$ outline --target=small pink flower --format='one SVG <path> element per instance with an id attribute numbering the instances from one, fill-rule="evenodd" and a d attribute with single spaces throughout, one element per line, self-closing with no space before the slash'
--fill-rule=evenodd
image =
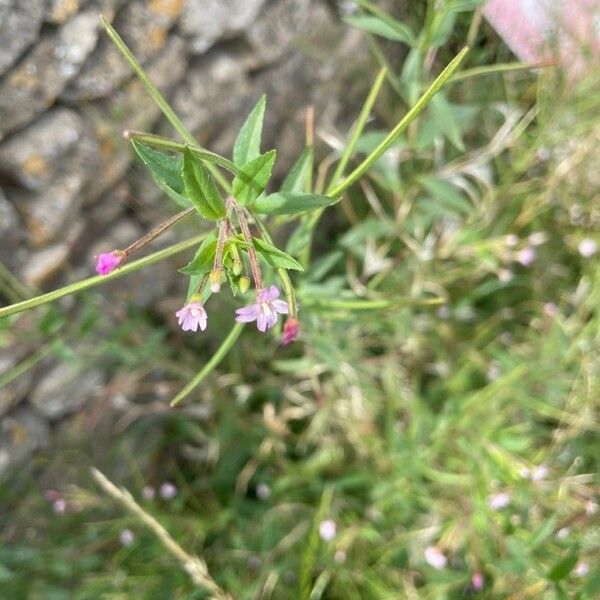
<path id="1" fill-rule="evenodd" d="M 534 261 L 536 257 L 536 251 L 531 247 L 526 247 L 519 251 L 515 260 L 525 267 L 530 266 Z"/>
<path id="2" fill-rule="evenodd" d="M 142 495 L 143 499 L 149 501 L 154 499 L 155 495 L 155 491 L 154 487 L 150 486 L 145 486 L 142 490 Z"/>
<path id="3" fill-rule="evenodd" d="M 536 467 L 532 472 L 531 477 L 532 481 L 537 482 L 544 480 L 548 476 L 549 472 L 548 468 L 543 464 Z"/>
<path id="4" fill-rule="evenodd" d="M 97 256 L 96 271 L 99 274 L 103 276 L 109 275 L 112 272 L 118 267 L 123 260 L 124 256 L 120 253 L 116 251 L 108 253 L 102 253 Z"/>
<path id="5" fill-rule="evenodd" d="M 174 498 L 177 494 L 177 489 L 175 485 L 170 482 L 164 482 L 160 487 L 160 494 L 162 498 L 166 500 L 170 500 Z"/>
<path id="6" fill-rule="evenodd" d="M 574 574 L 578 577 L 585 577 L 589 572 L 589 566 L 587 562 L 579 562 L 576 566 L 574 570 Z"/>
<path id="7" fill-rule="evenodd" d="M 510 503 L 511 498 L 509 493 L 504 492 L 499 493 L 488 496 L 488 504 L 492 510 L 500 510 L 508 506 Z"/>
<path id="8" fill-rule="evenodd" d="M 192 302 L 183 306 L 180 310 L 176 312 L 176 317 L 178 317 L 178 323 L 182 328 L 183 331 L 197 331 L 199 326 L 203 332 L 207 326 L 207 314 L 203 304 L 196 302 Z"/>
<path id="9" fill-rule="evenodd" d="M 479 591 L 483 589 L 484 583 L 484 578 L 482 574 L 478 572 L 477 572 L 472 575 L 471 584 L 474 590 Z"/>
<path id="10" fill-rule="evenodd" d="M 438 570 L 444 569 L 447 564 L 447 558 L 441 550 L 434 546 L 430 546 L 425 549 L 424 553 L 424 557 L 427 563 L 434 568 Z"/>
<path id="11" fill-rule="evenodd" d="M 53 502 L 53 511 L 57 514 L 64 514 L 66 511 L 67 506 L 66 501 L 62 498 L 60 498 Z"/>
<path id="12" fill-rule="evenodd" d="M 580 242 L 578 246 L 578 250 L 581 256 L 586 258 L 590 257 L 596 253 L 598 248 L 597 244 L 594 240 L 589 238 L 585 238 Z"/>
<path id="13" fill-rule="evenodd" d="M 288 314 L 288 307 L 286 303 L 279 299 L 280 292 L 273 284 L 270 288 L 261 290 L 257 293 L 257 302 L 249 306 L 241 308 L 236 310 L 236 321 L 243 323 L 251 322 L 256 320 L 258 330 L 264 332 L 268 329 L 272 328 L 276 323 L 278 318 L 278 314 Z"/>
<path id="14" fill-rule="evenodd" d="M 125 529 L 120 532 L 119 538 L 122 545 L 126 547 L 131 545 L 134 541 L 135 540 L 135 536 L 133 532 L 129 529 Z"/>
<path id="15" fill-rule="evenodd" d="M 321 522 L 319 526 L 319 534 L 322 539 L 327 542 L 332 541 L 335 537 L 337 533 L 337 527 L 336 522 L 330 519 Z"/>
<path id="16" fill-rule="evenodd" d="M 284 324 L 283 329 L 281 341 L 282 345 L 286 346 L 296 340 L 299 333 L 300 328 L 300 324 L 298 320 L 292 317 L 289 317 Z"/>

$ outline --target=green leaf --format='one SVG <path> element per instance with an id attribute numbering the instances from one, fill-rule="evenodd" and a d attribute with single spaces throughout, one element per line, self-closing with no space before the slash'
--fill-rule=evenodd
<path id="1" fill-rule="evenodd" d="M 334 203 L 333 199 L 329 197 L 316 194 L 308 193 L 277 192 L 269 195 L 258 198 L 252 205 L 253 210 L 262 214 L 275 214 L 279 215 L 288 214 L 299 214 L 307 211 L 325 207 Z"/>
<path id="2" fill-rule="evenodd" d="M 142 143 L 132 140 L 132 145 L 139 158 L 150 171 L 153 177 L 161 189 L 173 199 L 179 205 L 186 208 L 190 205 L 190 201 L 184 195 L 185 191 L 181 175 L 181 169 L 182 163 L 181 158 L 158 151 Z"/>
<path id="3" fill-rule="evenodd" d="M 345 17 L 344 21 L 351 25 L 384 38 L 393 41 L 402 42 L 410 46 L 415 45 L 415 37 L 410 28 L 404 24 L 395 20 L 390 17 L 371 15 L 357 15 Z"/>
<path id="4" fill-rule="evenodd" d="M 443 179 L 433 176 L 424 176 L 418 179 L 423 187 L 434 201 L 430 208 L 435 212 L 437 206 L 439 216 L 443 213 L 456 214 L 469 214 L 472 210 L 472 206 L 468 199 L 453 185 L 449 182 Z"/>
<path id="5" fill-rule="evenodd" d="M 240 173 L 235 178 L 232 185 L 233 194 L 240 205 L 251 204 L 264 190 L 271 176 L 272 170 L 275 162 L 276 154 L 275 150 L 272 150 L 259 156 L 240 168 Z"/>
<path id="6" fill-rule="evenodd" d="M 550 570 L 547 575 L 548 579 L 556 582 L 561 580 L 568 576 L 571 571 L 575 566 L 578 560 L 578 553 L 577 549 L 573 549 L 566 557 L 556 563 Z"/>
<path id="7" fill-rule="evenodd" d="M 183 268 L 179 270 L 182 273 L 189 275 L 202 275 L 212 270 L 214 258 L 216 250 L 217 241 L 215 232 L 212 232 L 202 243 L 199 247 L 193 259 Z"/>
<path id="8" fill-rule="evenodd" d="M 438 131 L 441 131 L 446 138 L 461 152 L 465 152 L 465 147 L 462 135 L 461 127 L 454 113 L 452 105 L 446 100 L 443 93 L 440 93 L 431 100 L 430 109 L 437 126 Z"/>
<path id="9" fill-rule="evenodd" d="M 263 240 L 258 238 L 253 238 L 253 243 L 258 254 L 271 266 L 275 268 L 291 269 L 295 270 L 304 271 L 303 267 L 291 256 L 279 249 Z"/>
<path id="10" fill-rule="evenodd" d="M 245 121 L 238 135 L 234 145 L 233 154 L 233 161 L 236 166 L 241 166 L 245 165 L 260 155 L 260 146 L 263 122 L 266 104 L 266 96 L 263 95 Z"/>
<path id="11" fill-rule="evenodd" d="M 225 205 L 209 173 L 200 160 L 194 156 L 187 146 L 183 153 L 182 172 L 182 178 L 185 188 L 186 194 L 189 198 L 200 215 L 206 219 L 212 220 L 216 220 L 224 217 L 226 213 L 225 209 Z"/>
<path id="12" fill-rule="evenodd" d="M 305 148 L 288 173 L 281 186 L 281 192 L 310 192 L 308 184 L 313 165 L 313 150 L 310 146 Z"/>

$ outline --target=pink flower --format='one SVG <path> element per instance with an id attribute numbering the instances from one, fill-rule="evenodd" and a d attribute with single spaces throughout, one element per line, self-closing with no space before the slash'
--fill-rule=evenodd
<path id="1" fill-rule="evenodd" d="M 488 504 L 492 510 L 500 510 L 504 508 L 510 504 L 511 499 L 510 494 L 504 492 L 499 493 L 488 496 Z"/>
<path id="2" fill-rule="evenodd" d="M 97 256 L 96 271 L 100 275 L 104 276 L 108 275 L 118 267 L 122 261 L 125 256 L 117 251 L 114 251 L 109 253 L 102 253 Z"/>
<path id="3" fill-rule="evenodd" d="M 282 345 L 286 346 L 296 340 L 299 333 L 300 325 L 299 321 L 296 319 L 291 317 L 286 320 L 284 324 L 283 329 L 281 341 Z"/>
<path id="4" fill-rule="evenodd" d="M 321 522 L 319 526 L 319 534 L 322 539 L 327 542 L 332 541 L 335 537 L 337 533 L 337 526 L 334 520 L 328 519 Z"/>
<path id="5" fill-rule="evenodd" d="M 578 250 L 581 256 L 586 258 L 590 257 L 596 253 L 598 248 L 597 244 L 594 240 L 589 238 L 585 238 L 580 242 L 578 246 Z"/>
<path id="6" fill-rule="evenodd" d="M 197 331 L 199 326 L 203 332 L 207 326 L 207 313 L 202 304 L 197 302 L 193 302 L 185 305 L 180 310 L 176 312 L 176 317 L 178 317 L 178 323 L 182 328 L 183 331 Z"/>
<path id="7" fill-rule="evenodd" d="M 425 549 L 424 553 L 424 557 L 427 563 L 434 568 L 438 570 L 444 569 L 447 564 L 447 558 L 442 551 L 437 548 L 438 547 L 430 546 Z"/>
<path id="8" fill-rule="evenodd" d="M 135 540 L 135 536 L 133 532 L 129 529 L 125 529 L 120 532 L 119 538 L 122 545 L 126 547 L 131 545 L 134 541 Z"/>
<path id="9" fill-rule="evenodd" d="M 479 591 L 483 589 L 484 583 L 484 578 L 482 574 L 478 572 L 475 572 L 472 576 L 471 583 L 474 590 Z"/>
<path id="10" fill-rule="evenodd" d="M 257 321 L 257 327 L 259 331 L 264 332 L 268 329 L 272 328 L 276 323 L 278 318 L 277 314 L 288 314 L 288 307 L 286 303 L 279 299 L 280 292 L 273 284 L 270 288 L 261 290 L 257 293 L 257 302 L 249 306 L 241 308 L 236 310 L 236 321 L 243 323 Z"/>
<path id="11" fill-rule="evenodd" d="M 176 486 L 170 482 L 164 482 L 160 487 L 160 494 L 163 499 L 167 500 L 171 500 L 176 496 L 178 492 Z"/>
<path id="12" fill-rule="evenodd" d="M 536 251 L 531 247 L 526 247 L 518 252 L 516 259 L 519 263 L 525 267 L 530 266 L 534 261 L 536 257 Z"/>

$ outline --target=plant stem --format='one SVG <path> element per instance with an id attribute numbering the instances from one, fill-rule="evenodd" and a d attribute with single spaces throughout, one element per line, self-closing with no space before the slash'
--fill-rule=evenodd
<path id="1" fill-rule="evenodd" d="M 343 181 L 332 189 L 329 194 L 332 197 L 337 199 L 371 167 L 389 148 L 407 128 L 410 124 L 423 110 L 434 96 L 441 88 L 454 74 L 469 52 L 469 48 L 465 47 L 459 53 L 445 68 L 415 104 L 386 137 L 352 173 Z"/>
<path id="2" fill-rule="evenodd" d="M 256 291 L 258 292 L 263 289 L 263 282 L 258 259 L 254 246 L 252 237 L 244 211 L 231 196 L 227 202 L 235 211 L 237 215 L 242 234 L 247 244 L 247 251 L 254 280 Z"/>
<path id="3" fill-rule="evenodd" d="M 175 406 L 191 393 L 222 360 L 233 346 L 243 330 L 244 324 L 240 323 L 236 323 L 220 346 L 210 359 L 199 372 L 176 396 L 170 403 L 171 406 Z"/>
<path id="4" fill-rule="evenodd" d="M 465 80 L 474 77 L 523 70 L 532 70 L 544 68 L 555 67 L 557 62 L 551 61 L 531 64 L 525 63 L 504 63 L 493 65 L 486 65 L 465 70 L 453 76 L 449 83 Z"/>
<path id="5" fill-rule="evenodd" d="M 205 233 L 170 246 L 147 256 L 126 264 L 105 276 L 94 276 L 24 301 L 0 308 L 0 318 L 19 313 L 54 301 L 66 296 L 80 292 L 118 278 L 145 267 L 170 257 L 194 246 L 201 242 L 208 235 Z"/>
<path id="6" fill-rule="evenodd" d="M 195 207 L 189 207 L 159 224 L 142 237 L 126 248 L 122 252 L 127 257 L 138 251 L 158 237 L 165 231 L 179 221 L 195 212 Z"/>

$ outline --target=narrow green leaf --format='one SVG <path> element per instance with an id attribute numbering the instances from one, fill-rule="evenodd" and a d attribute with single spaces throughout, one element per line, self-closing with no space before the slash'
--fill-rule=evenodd
<path id="1" fill-rule="evenodd" d="M 132 140 L 131 143 L 136 153 L 143 163 L 150 171 L 158 186 L 178 204 L 183 207 L 187 207 L 191 204 L 184 194 L 184 185 L 181 176 L 181 168 L 182 162 L 179 157 L 164 153 L 156 150 L 145 144 Z"/>
<path id="2" fill-rule="evenodd" d="M 260 146 L 263 122 L 266 105 L 266 96 L 263 95 L 249 115 L 243 125 L 238 135 L 234 145 L 233 154 L 233 161 L 236 166 L 241 166 L 245 165 L 260 155 Z"/>
<path id="3" fill-rule="evenodd" d="M 252 206 L 253 210 L 258 213 L 265 214 L 275 214 L 279 215 L 288 214 L 300 214 L 307 211 L 325 207 L 330 205 L 334 202 L 332 198 L 317 194 L 305 193 L 277 192 L 257 199 Z"/>
<path id="4" fill-rule="evenodd" d="M 226 213 L 225 209 L 225 205 L 210 175 L 200 160 L 193 155 L 189 148 L 186 147 L 183 154 L 182 169 L 182 178 L 185 188 L 186 194 L 189 198 L 200 215 L 206 219 L 212 220 L 216 220 L 224 217 Z"/>
<path id="5" fill-rule="evenodd" d="M 257 252 L 270 266 L 277 268 L 298 270 L 303 271 L 303 267 L 291 256 L 262 239 L 257 238 L 253 238 L 254 245 Z"/>
<path id="6" fill-rule="evenodd" d="M 380 16 L 372 15 L 352 15 L 344 18 L 344 21 L 351 25 L 384 38 L 393 41 L 402 42 L 412 47 L 415 43 L 415 37 L 409 27 L 391 18 L 384 19 Z"/>
<path id="7" fill-rule="evenodd" d="M 568 576 L 569 574 L 575 566 L 578 560 L 578 554 L 577 549 L 574 549 L 563 559 L 557 562 L 549 571 L 547 577 L 551 580 L 556 582 L 561 580 Z"/>
<path id="8" fill-rule="evenodd" d="M 244 205 L 252 203 L 264 190 L 271 176 L 272 170 L 275 162 L 276 154 L 275 149 L 259 156 L 242 167 L 239 174 L 235 178 L 232 185 L 233 193 L 238 203 Z"/>
<path id="9" fill-rule="evenodd" d="M 438 130 L 461 152 L 465 152 L 465 147 L 460 124 L 459 124 L 452 106 L 445 98 L 443 92 L 441 92 L 431 100 L 430 109 Z"/>
<path id="10" fill-rule="evenodd" d="M 305 148 L 288 173 L 281 186 L 281 192 L 306 192 L 310 191 L 308 184 L 313 165 L 313 148 L 309 146 Z"/>
<path id="11" fill-rule="evenodd" d="M 179 270 L 182 273 L 189 275 L 199 276 L 211 271 L 213 267 L 213 263 L 217 245 L 216 236 L 213 231 L 202 243 L 199 247 L 193 259 L 186 266 Z"/>

